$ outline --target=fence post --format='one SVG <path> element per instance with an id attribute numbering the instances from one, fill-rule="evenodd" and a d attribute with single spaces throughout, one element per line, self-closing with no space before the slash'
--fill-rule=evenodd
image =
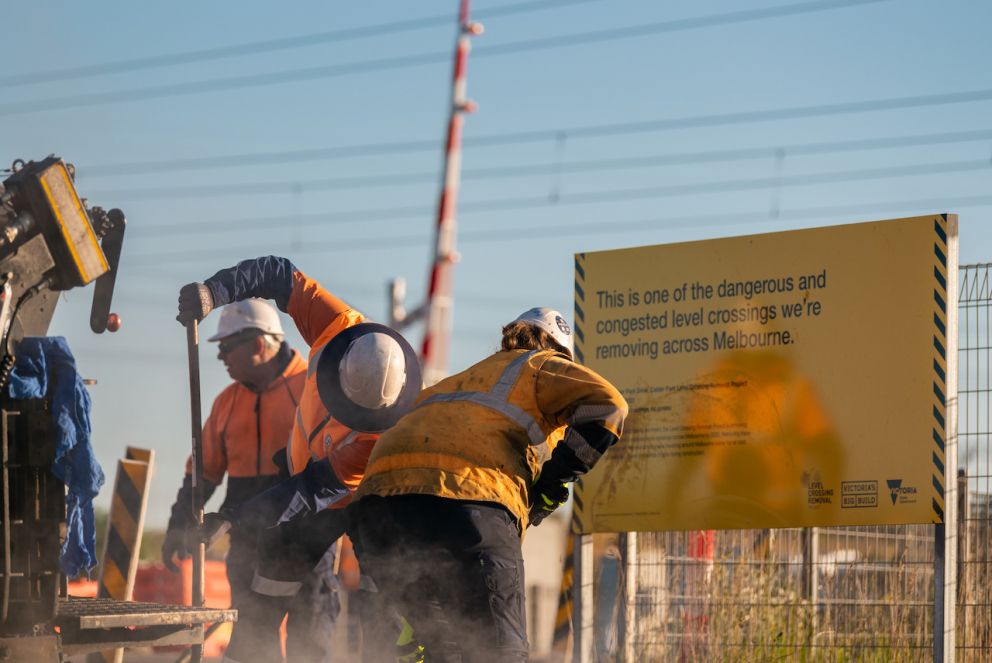
<path id="1" fill-rule="evenodd" d="M 966 579 L 964 571 L 964 564 L 968 562 L 970 510 L 970 501 L 967 468 L 958 468 L 958 513 L 957 524 L 958 534 L 957 557 L 957 601 L 959 605 L 968 598 L 967 594 Z"/>
<path id="2" fill-rule="evenodd" d="M 818 582 L 819 538 L 818 527 L 809 527 L 802 530 L 802 556 L 803 562 L 801 583 L 802 597 L 807 603 L 808 611 L 806 627 L 807 631 L 808 645 L 812 647 L 816 635 L 817 625 Z"/>
<path id="3" fill-rule="evenodd" d="M 558 607 L 555 618 L 551 650 L 549 657 L 550 663 L 565 663 L 571 659 L 570 653 L 572 640 L 573 604 L 575 576 L 575 557 L 574 552 L 576 536 L 569 531 L 566 535 L 566 547 L 564 555 L 562 577 L 559 594 Z"/>
<path id="4" fill-rule="evenodd" d="M 637 600 L 637 532 L 625 532 L 619 534 L 620 569 L 622 580 L 621 610 L 619 612 L 620 622 L 618 630 L 618 650 L 621 663 L 639 663 L 635 651 L 637 624 L 636 604 Z"/>
<path id="5" fill-rule="evenodd" d="M 573 647 L 573 663 L 592 663 L 595 636 L 594 593 L 594 568 L 593 535 L 574 534 L 576 541 L 574 553 L 576 579 L 574 596 Z"/>
<path id="6" fill-rule="evenodd" d="M 934 606 L 934 663 L 955 663 L 956 630 L 958 501 L 957 491 L 958 485 L 957 475 L 958 459 L 957 447 L 958 383 L 958 243 L 957 220 L 948 217 L 946 239 L 946 285 L 944 289 L 946 321 L 945 347 L 946 378 L 944 382 L 944 415 L 942 435 L 944 440 L 943 479 L 944 505 L 943 522 L 935 526 L 934 539 L 934 569 L 935 583 Z M 939 300 L 941 293 L 935 290 L 935 299 Z M 935 381 L 934 392 L 941 392 Z M 939 345 L 937 335 L 934 342 Z"/>

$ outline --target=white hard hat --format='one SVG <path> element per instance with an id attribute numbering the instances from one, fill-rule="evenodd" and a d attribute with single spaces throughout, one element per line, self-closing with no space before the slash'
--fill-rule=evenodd
<path id="1" fill-rule="evenodd" d="M 537 307 L 528 310 L 517 317 L 513 322 L 522 322 L 543 330 L 549 334 L 557 343 L 571 352 L 573 348 L 572 331 L 562 314 L 553 309 L 545 307 Z"/>
<path id="2" fill-rule="evenodd" d="M 232 303 L 224 307 L 220 315 L 216 334 L 209 338 L 208 341 L 218 341 L 248 329 L 256 329 L 265 334 L 283 336 L 284 332 L 277 312 L 274 306 L 262 299 L 252 298 Z"/>
<path id="3" fill-rule="evenodd" d="M 363 335 L 352 341 L 341 360 L 339 378 L 343 392 L 354 402 L 366 408 L 375 409 L 392 405 L 397 399 L 406 380 L 405 365 L 403 350 L 397 341 L 390 336 L 379 332 L 374 332 Z"/>
<path id="4" fill-rule="evenodd" d="M 362 323 L 339 332 L 323 349 L 317 362 L 317 386 L 320 399 L 330 415 L 353 430 L 373 433 L 382 432 L 396 423 L 412 406 L 422 387 L 422 380 L 419 361 L 410 344 L 395 330 L 377 323 Z"/>

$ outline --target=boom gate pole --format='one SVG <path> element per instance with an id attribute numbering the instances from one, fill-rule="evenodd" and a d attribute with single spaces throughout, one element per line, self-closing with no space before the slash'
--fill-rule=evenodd
<path id="1" fill-rule="evenodd" d="M 434 256 L 430 273 L 426 303 L 426 324 L 422 343 L 421 358 L 425 385 L 432 385 L 444 377 L 448 370 L 448 360 L 452 323 L 452 267 L 458 258 L 455 247 L 457 202 L 461 167 L 461 139 L 464 113 L 476 111 L 476 105 L 467 99 L 467 69 L 471 37 L 482 33 L 482 25 L 469 20 L 470 0 L 460 0 L 459 27 L 454 57 L 452 94 L 435 234 Z"/>

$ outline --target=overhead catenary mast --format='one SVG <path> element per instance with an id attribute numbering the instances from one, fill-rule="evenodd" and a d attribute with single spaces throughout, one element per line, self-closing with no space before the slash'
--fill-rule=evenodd
<path id="1" fill-rule="evenodd" d="M 476 111 L 476 105 L 467 99 L 467 69 L 471 37 L 481 34 L 483 30 L 481 24 L 469 21 L 470 0 L 460 0 L 458 24 L 452 79 L 452 93 L 434 238 L 434 251 L 425 302 L 407 315 L 402 305 L 406 285 L 400 278 L 390 282 L 390 312 L 391 326 L 399 329 L 421 318 L 425 318 L 425 327 L 421 350 L 424 382 L 429 387 L 447 375 L 452 321 L 452 279 L 453 267 L 458 258 L 456 250 L 456 216 L 461 167 L 461 143 L 463 114 Z"/>

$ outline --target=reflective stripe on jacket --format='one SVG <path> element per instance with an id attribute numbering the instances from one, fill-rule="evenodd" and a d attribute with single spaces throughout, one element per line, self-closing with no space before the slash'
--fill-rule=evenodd
<path id="1" fill-rule="evenodd" d="M 502 351 L 422 392 L 415 409 L 381 437 L 371 455 L 365 478 L 356 495 L 378 495 L 425 494 L 464 500 L 496 502 L 511 510 L 525 530 L 527 522 L 528 489 L 569 425 L 596 422 L 620 437 L 628 406 L 618 391 L 601 376 L 553 351 Z"/>
<path id="2" fill-rule="evenodd" d="M 291 475 L 300 472 L 310 460 L 318 460 L 328 457 L 335 474 L 353 492 L 362 479 L 369 455 L 379 435 L 355 432 L 330 416 L 319 398 L 316 381 L 316 371 L 320 354 L 326 345 L 342 330 L 365 321 L 364 316 L 328 292 L 323 287 L 298 270 L 293 271 L 293 286 L 286 309 L 311 349 L 308 373 L 296 414 L 288 450 L 288 462 Z M 335 504 L 330 508 L 342 508 L 350 501 L 350 497 Z"/>
<path id="3" fill-rule="evenodd" d="M 294 415 L 306 380 L 307 362 L 294 350 L 291 359 L 282 373 L 261 392 L 257 392 L 238 382 L 228 385 L 215 399 L 208 417 L 203 426 L 203 458 L 204 480 L 220 485 L 226 472 L 229 478 L 226 505 L 233 505 L 252 497 L 275 482 L 279 470 L 271 458 L 285 448 L 294 423 Z M 187 460 L 186 473 L 191 474 L 191 457 Z"/>

